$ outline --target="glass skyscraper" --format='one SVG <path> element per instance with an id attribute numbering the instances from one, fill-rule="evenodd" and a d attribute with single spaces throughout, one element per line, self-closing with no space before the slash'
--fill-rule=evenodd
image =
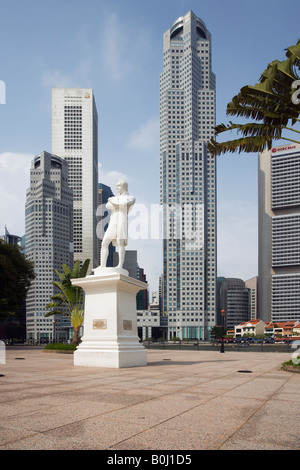
<path id="1" fill-rule="evenodd" d="M 52 93 L 52 152 L 68 161 L 69 179 L 69 184 L 73 191 L 74 249 L 74 261 L 78 259 L 83 262 L 90 258 L 90 269 L 99 265 L 99 245 L 96 233 L 97 220 L 96 215 L 98 199 L 98 119 L 96 106 L 92 89 L 86 88 L 53 88 Z"/>
<path id="2" fill-rule="evenodd" d="M 215 76 L 211 68 L 211 36 L 203 21 L 190 10 L 185 16 L 178 18 L 163 35 L 163 71 L 160 77 L 160 184 L 161 192 L 160 196 L 164 217 L 163 245 L 162 304 L 163 311 L 168 312 L 169 324 L 169 337 L 194 338 L 208 339 L 210 328 L 215 325 L 216 264 L 216 172 L 215 159 L 207 152 L 207 143 L 214 134 L 215 118 Z"/>

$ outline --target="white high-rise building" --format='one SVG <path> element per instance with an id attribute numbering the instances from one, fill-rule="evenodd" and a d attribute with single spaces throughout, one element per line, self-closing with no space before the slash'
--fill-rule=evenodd
<path id="1" fill-rule="evenodd" d="M 279 322 L 300 320 L 300 145 L 292 143 L 287 145 L 278 146 L 263 152 L 259 155 L 259 178 L 258 182 L 259 196 L 259 265 L 258 288 L 258 317 L 265 321 Z"/>
<path id="2" fill-rule="evenodd" d="M 258 276 L 255 276 L 245 281 L 245 287 L 249 289 L 250 305 L 250 319 L 253 320 L 257 319 L 257 290 Z"/>
<path id="3" fill-rule="evenodd" d="M 184 338 L 207 338 L 211 327 L 215 325 L 216 307 L 215 303 L 216 287 L 216 174 L 215 158 L 208 153 L 206 144 L 214 134 L 215 118 L 215 77 L 211 68 L 211 36 L 203 21 L 190 10 L 185 16 L 178 18 L 163 35 L 163 71 L 160 77 L 160 172 L 161 202 L 164 212 L 163 270 L 162 281 L 163 311 L 168 312 L 170 337 L 178 336 Z"/>
<path id="4" fill-rule="evenodd" d="M 90 269 L 99 265 L 99 246 L 96 233 L 97 220 L 96 215 L 98 199 L 98 120 L 96 106 L 92 89 L 86 88 L 53 88 L 52 93 L 52 152 L 68 161 L 69 173 L 69 185 L 73 189 L 74 233 L 74 261 L 78 259 L 83 262 L 90 258 Z"/>
<path id="5" fill-rule="evenodd" d="M 30 186 L 26 194 L 25 217 L 25 248 L 26 256 L 33 262 L 36 276 L 29 289 L 26 300 L 26 319 L 27 339 L 35 341 L 56 341 L 69 339 L 71 327 L 70 322 L 65 317 L 59 316 L 45 318 L 44 314 L 50 312 L 45 306 L 51 301 L 50 297 L 57 292 L 52 283 L 59 280 L 54 271 L 62 272 L 62 264 L 73 265 L 73 239 L 72 220 L 73 216 L 72 191 L 68 185 L 68 170 L 67 163 L 62 159 L 47 152 L 42 152 L 33 159 L 30 172 Z"/>

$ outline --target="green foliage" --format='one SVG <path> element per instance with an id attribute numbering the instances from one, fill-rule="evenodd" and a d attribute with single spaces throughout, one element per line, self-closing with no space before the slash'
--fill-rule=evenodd
<path id="1" fill-rule="evenodd" d="M 261 152 L 266 149 L 271 149 L 275 140 L 282 139 L 292 142 L 300 143 L 300 141 L 289 138 L 282 131 L 292 131 L 300 135 L 300 131 L 292 127 L 299 121 L 300 105 L 292 102 L 292 95 L 294 91 L 292 85 L 295 80 L 299 79 L 300 63 L 300 39 L 297 44 L 288 48 L 286 52 L 287 60 L 281 61 L 275 60 L 269 64 L 261 76 L 258 83 L 253 86 L 248 85 L 243 87 L 227 106 L 227 115 L 240 117 L 255 120 L 244 124 L 237 124 L 230 121 L 228 125 L 220 124 L 215 128 L 215 136 L 228 131 L 235 131 L 242 137 L 223 142 L 218 142 L 214 139 L 207 145 L 211 154 L 216 156 L 228 152 Z"/>
<path id="2" fill-rule="evenodd" d="M 77 345 L 75 344 L 54 343 L 50 343 L 43 348 L 46 350 L 58 350 L 71 351 L 75 351 L 77 347 Z"/>
<path id="3" fill-rule="evenodd" d="M 24 256 L 19 245 L 9 244 L 0 239 L 0 320 L 5 320 L 8 316 L 17 314 L 25 298 L 31 283 L 35 276 L 33 264 Z"/>
<path id="4" fill-rule="evenodd" d="M 46 317 L 54 315 L 62 315 L 68 317 L 74 329 L 73 343 L 78 345 L 78 335 L 79 329 L 83 322 L 84 316 L 84 295 L 81 287 L 72 285 L 71 279 L 81 278 L 86 276 L 90 261 L 88 258 L 81 267 L 79 260 L 75 261 L 74 265 L 72 269 L 64 263 L 62 266 L 64 272 L 60 273 L 56 270 L 55 271 L 61 281 L 53 281 L 53 285 L 56 287 L 58 292 L 51 297 L 51 301 L 47 306 L 48 309 L 52 309 L 44 316 Z"/>
<path id="5" fill-rule="evenodd" d="M 283 369 L 288 368 L 286 369 L 293 368 L 300 368 L 300 357 L 298 355 L 298 361 L 294 361 L 294 363 L 292 359 L 283 363 L 281 367 Z M 298 362 L 299 360 L 299 363 L 296 362 Z"/>
<path id="6" fill-rule="evenodd" d="M 227 329 L 226 329 L 221 326 L 214 326 L 211 330 L 210 336 L 212 340 L 216 340 L 220 338 L 221 338 L 226 335 Z"/>

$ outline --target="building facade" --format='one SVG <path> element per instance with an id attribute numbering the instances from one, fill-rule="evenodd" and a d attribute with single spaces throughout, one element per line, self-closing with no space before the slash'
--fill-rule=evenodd
<path id="1" fill-rule="evenodd" d="M 113 197 L 114 195 L 110 187 L 101 183 L 98 183 L 98 197 L 97 220 L 97 236 L 98 240 L 99 258 L 98 264 L 101 265 L 101 250 L 104 234 L 108 226 L 109 220 L 109 211 L 105 208 L 108 201 L 109 197 Z M 115 251 L 115 246 L 111 243 L 109 246 L 109 252 L 107 260 L 107 267 L 113 267 L 113 255 Z"/>
<path id="2" fill-rule="evenodd" d="M 138 336 L 143 340 L 161 337 L 157 335 L 161 332 L 160 325 L 160 314 L 159 309 L 155 310 L 146 309 L 148 310 L 137 310 L 137 316 Z"/>
<path id="3" fill-rule="evenodd" d="M 0 236 L 0 240 L 1 239 L 7 243 L 10 244 L 20 244 L 21 240 L 22 242 L 22 237 L 21 237 L 17 235 L 13 235 L 8 232 L 6 225 L 5 228 L 4 235 L 2 236 Z"/>
<path id="4" fill-rule="evenodd" d="M 220 289 L 220 306 L 221 310 L 225 310 L 225 324 L 226 328 L 231 330 L 235 328 L 235 326 L 242 322 L 246 322 L 250 320 L 250 293 L 243 280 L 236 278 L 226 278 L 222 281 Z"/>
<path id="5" fill-rule="evenodd" d="M 300 144 L 290 144 L 272 148 L 271 150 L 262 152 L 259 156 L 259 271 L 258 296 L 258 314 L 264 321 L 281 322 L 300 320 Z"/>
<path id="6" fill-rule="evenodd" d="M 97 220 L 96 214 L 98 202 L 98 121 L 96 105 L 92 89 L 70 88 L 53 88 L 52 93 L 52 152 L 68 161 L 69 171 L 69 184 L 73 191 L 74 249 L 74 261 L 78 259 L 82 262 L 90 258 L 90 269 L 99 265 L 99 245 L 96 232 Z"/>
<path id="7" fill-rule="evenodd" d="M 163 262 L 162 285 L 162 310 L 168 313 L 170 337 L 193 338 L 208 339 L 210 329 L 215 325 L 216 255 L 216 176 L 215 159 L 208 153 L 206 144 L 214 134 L 215 118 L 215 77 L 211 68 L 211 36 L 203 21 L 190 10 L 185 16 L 178 18 L 163 35 L 163 70 L 160 77 L 160 198 L 163 209 Z"/>
<path id="8" fill-rule="evenodd" d="M 245 336 L 253 335 L 256 336 L 258 335 L 263 336 L 265 333 L 265 329 L 266 325 L 262 320 L 256 319 L 257 320 L 252 320 L 243 322 L 238 325 L 235 325 L 234 332 L 235 330 L 235 332 L 234 336 L 237 338 Z"/>
<path id="9" fill-rule="evenodd" d="M 253 320 L 257 319 L 257 287 L 258 277 L 256 276 L 245 281 L 245 286 L 249 289 L 250 301 L 250 316 L 251 320 Z"/>
<path id="10" fill-rule="evenodd" d="M 137 259 L 137 250 L 126 250 L 125 255 L 124 264 L 123 268 L 128 271 L 128 276 L 141 281 L 147 284 L 146 274 L 144 273 L 144 269 L 139 266 Z M 149 294 L 148 289 L 144 289 L 137 293 L 136 298 L 137 310 L 147 310 L 149 303 Z M 112 266 L 114 267 L 118 265 L 119 259 L 118 253 L 114 250 L 113 257 L 113 262 Z"/>
<path id="11" fill-rule="evenodd" d="M 27 340 L 42 342 L 56 341 L 69 339 L 70 325 L 69 320 L 60 316 L 44 318 L 44 314 L 50 312 L 45 306 L 50 302 L 50 298 L 56 291 L 53 285 L 53 280 L 59 280 L 54 272 L 55 268 L 61 273 L 63 263 L 73 266 L 73 196 L 72 191 L 68 185 L 68 166 L 65 160 L 46 152 L 42 152 L 34 158 L 31 165 L 30 176 L 30 186 L 26 194 L 25 217 L 25 254 L 33 262 L 36 276 L 32 282 L 27 295 L 26 304 L 26 318 Z"/>

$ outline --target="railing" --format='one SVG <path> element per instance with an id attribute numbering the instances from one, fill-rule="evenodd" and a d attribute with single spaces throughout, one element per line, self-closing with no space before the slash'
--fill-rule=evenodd
<path id="1" fill-rule="evenodd" d="M 157 341 L 153 340 L 144 340 L 143 344 L 146 349 L 158 349 L 179 350 L 202 351 L 220 350 L 222 342 L 218 341 L 213 342 L 197 340 L 179 340 L 173 341 L 161 340 Z M 295 349 L 292 342 L 287 341 L 281 342 L 268 343 L 263 341 L 253 343 L 247 342 L 240 342 L 230 343 L 224 342 L 224 350 L 230 352 L 234 351 L 257 352 L 291 352 Z"/>

